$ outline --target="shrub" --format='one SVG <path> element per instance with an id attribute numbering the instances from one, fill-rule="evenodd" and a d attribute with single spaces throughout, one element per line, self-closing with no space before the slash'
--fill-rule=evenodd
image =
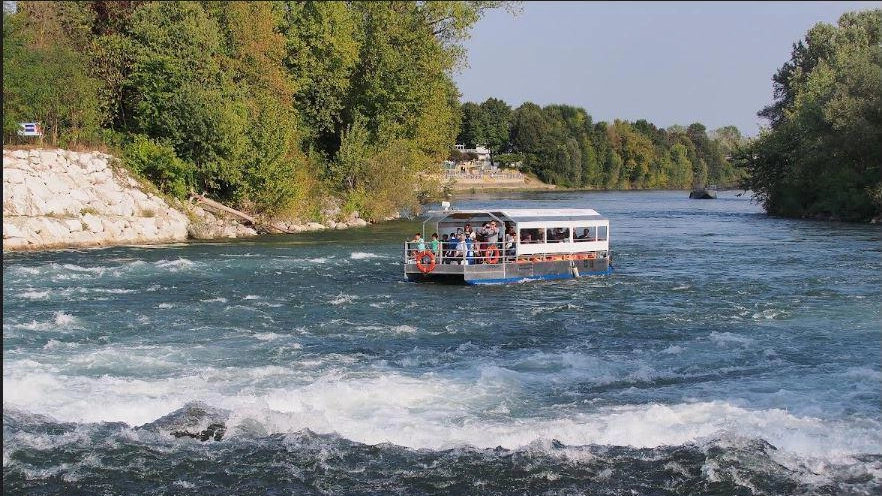
<path id="1" fill-rule="evenodd" d="M 125 148 L 124 162 L 133 171 L 148 178 L 163 192 L 177 198 L 184 199 L 188 194 L 193 184 L 195 168 L 178 157 L 171 145 L 155 141 L 143 135 L 136 135 L 129 145 Z"/>

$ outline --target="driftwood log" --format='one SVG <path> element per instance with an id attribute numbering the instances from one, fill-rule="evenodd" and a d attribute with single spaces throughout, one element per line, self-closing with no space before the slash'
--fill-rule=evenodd
<path id="1" fill-rule="evenodd" d="M 204 193 L 201 195 L 191 191 L 191 201 L 194 200 L 202 206 L 217 213 L 218 212 L 226 213 L 238 218 L 244 223 L 253 227 L 261 231 L 272 233 L 295 233 L 293 231 L 275 224 L 259 222 L 256 218 L 245 213 L 231 208 L 211 199 L 206 197 Z"/>
<path id="2" fill-rule="evenodd" d="M 255 219 L 251 216 L 248 215 L 243 212 L 233 209 L 208 198 L 203 194 L 201 195 L 191 191 L 191 199 L 194 199 L 205 207 L 207 207 L 211 210 L 224 212 L 232 215 L 242 220 L 247 224 L 252 226 L 256 225 Z"/>

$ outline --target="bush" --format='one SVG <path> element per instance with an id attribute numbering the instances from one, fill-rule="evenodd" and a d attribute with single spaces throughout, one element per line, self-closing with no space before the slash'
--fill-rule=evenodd
<path id="1" fill-rule="evenodd" d="M 133 171 L 149 179 L 163 192 L 177 198 L 182 199 L 186 198 L 193 184 L 195 169 L 192 165 L 178 158 L 172 146 L 165 143 L 159 143 L 143 135 L 136 135 L 129 145 L 125 148 L 124 163 Z"/>

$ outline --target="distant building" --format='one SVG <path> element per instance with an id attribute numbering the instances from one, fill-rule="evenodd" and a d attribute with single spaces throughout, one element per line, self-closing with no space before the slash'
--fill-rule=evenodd
<path id="1" fill-rule="evenodd" d="M 495 169 L 492 165 L 490 158 L 492 157 L 489 149 L 481 145 L 476 145 L 475 148 L 465 148 L 465 145 L 460 144 L 456 144 L 455 148 L 462 153 L 470 154 L 476 157 L 474 160 L 467 161 L 456 164 L 459 167 L 470 171 L 474 170 L 481 171 L 487 171 Z"/>

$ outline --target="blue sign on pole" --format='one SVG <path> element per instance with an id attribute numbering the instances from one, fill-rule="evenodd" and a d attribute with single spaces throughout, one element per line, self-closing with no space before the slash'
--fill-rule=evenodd
<path id="1" fill-rule="evenodd" d="M 43 136 L 43 133 L 39 123 L 33 122 L 31 123 L 20 123 L 18 133 L 16 133 L 20 136 L 26 136 L 39 137 Z"/>

